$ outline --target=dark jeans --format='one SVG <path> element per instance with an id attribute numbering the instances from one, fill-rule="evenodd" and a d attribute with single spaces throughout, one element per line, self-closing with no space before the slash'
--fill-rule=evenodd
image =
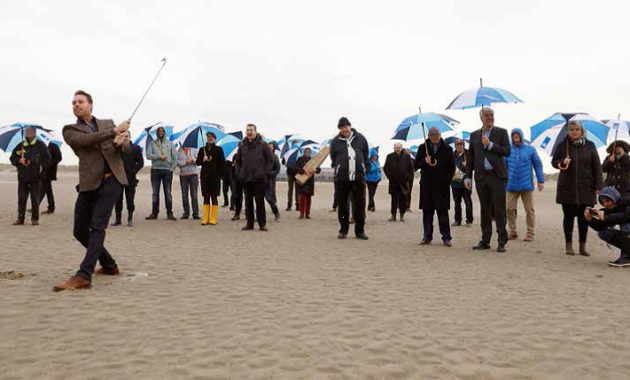
<path id="1" fill-rule="evenodd" d="M 630 257 L 630 233 L 624 231 L 618 230 L 611 228 L 609 228 L 598 232 L 598 236 L 604 241 L 609 244 L 621 250 L 621 257 Z"/>
<path id="2" fill-rule="evenodd" d="M 462 206 L 461 204 L 463 199 L 465 207 L 466 219 L 466 223 L 473 223 L 473 206 L 472 201 L 471 192 L 465 188 L 459 188 L 453 187 L 452 189 L 455 211 L 455 217 L 454 215 L 455 222 L 460 223 L 462 222 Z"/>
<path id="3" fill-rule="evenodd" d="M 338 202 L 338 218 L 340 226 L 340 233 L 348 234 L 349 229 L 349 220 L 350 208 L 349 199 L 352 195 L 353 199 L 352 209 L 354 221 L 355 235 L 363 234 L 365 229 L 365 219 L 366 215 L 365 211 L 366 205 L 366 183 L 362 180 L 358 180 L 356 181 L 346 181 L 337 183 Z"/>
<path id="4" fill-rule="evenodd" d="M 190 204 L 192 204 L 192 208 L 193 216 L 196 217 L 199 215 L 198 199 L 199 177 L 196 175 L 190 175 L 186 176 L 180 176 L 180 181 L 182 197 L 183 211 L 184 216 L 190 216 Z M 190 202 L 189 199 L 189 193 L 190 195 Z"/>
<path id="5" fill-rule="evenodd" d="M 261 182 L 246 182 L 243 186 L 245 197 L 245 211 L 247 222 L 247 226 L 253 227 L 254 223 L 254 201 L 255 203 L 256 217 L 259 227 L 266 226 L 265 194 L 265 183 Z"/>
<path id="6" fill-rule="evenodd" d="M 229 206 L 230 204 L 230 198 L 229 193 L 231 189 L 231 181 L 227 181 L 224 179 L 222 179 L 222 187 L 224 202 L 224 206 Z"/>
<path id="7" fill-rule="evenodd" d="M 398 186 L 392 186 L 392 190 L 393 194 L 390 194 L 391 198 L 391 214 L 396 214 L 397 209 L 402 217 L 405 214 L 407 209 L 407 196 L 402 190 L 401 186 L 397 185 Z"/>
<path id="8" fill-rule="evenodd" d="M 588 224 L 584 216 L 584 211 L 589 206 L 585 205 L 573 205 L 563 204 L 562 207 L 564 217 L 563 220 L 563 227 L 565 238 L 565 242 L 572 242 L 574 223 L 575 218 L 579 219 L 578 220 L 578 224 L 579 242 L 584 244 L 587 240 L 588 228 Z"/>
<path id="9" fill-rule="evenodd" d="M 78 275 L 90 281 L 95 268 L 97 260 L 104 269 L 112 270 L 117 268 L 117 264 L 104 246 L 105 232 L 112 212 L 115 204 L 120 195 L 122 186 L 115 178 L 111 177 L 103 181 L 99 188 L 95 190 L 86 192 L 80 192 L 75 205 L 74 216 L 74 236 L 87 250 L 77 275 Z"/>
<path id="10" fill-rule="evenodd" d="M 27 201 L 30 195 L 31 203 L 31 220 L 39 220 L 39 213 L 40 195 L 41 181 L 26 182 L 20 181 L 18 183 L 18 215 L 17 219 L 23 221 L 25 220 L 26 208 Z"/>
<path id="11" fill-rule="evenodd" d="M 450 232 L 449 215 L 448 210 L 423 209 L 423 239 L 427 241 L 432 241 L 433 235 L 433 228 L 434 214 L 437 212 L 439 228 L 441 236 L 443 241 L 448 241 L 452 240 Z"/>
<path id="12" fill-rule="evenodd" d="M 52 186 L 52 181 L 48 180 L 43 180 L 41 184 L 39 201 L 41 205 L 41 203 L 45 197 L 47 198 L 48 206 L 47 210 L 51 211 L 55 211 L 55 203 L 53 191 Z"/>
<path id="13" fill-rule="evenodd" d="M 506 181 L 498 177 L 492 173 L 486 173 L 485 178 L 476 182 L 476 187 L 480 203 L 481 224 L 482 236 L 482 242 L 486 244 L 490 243 L 492 235 L 492 218 L 494 214 L 498 238 L 498 243 L 504 245 L 507 243 L 508 239 L 506 224 Z"/>
<path id="14" fill-rule="evenodd" d="M 269 204 L 271 208 L 274 215 L 278 215 L 279 211 L 277 206 L 276 189 L 276 178 L 269 178 L 266 184 L 265 193 L 265 199 Z"/>
<path id="15" fill-rule="evenodd" d="M 287 208 L 291 208 L 291 206 L 293 201 L 293 197 L 295 194 L 295 206 L 296 210 L 299 209 L 299 199 L 297 189 L 297 183 L 295 177 L 287 175 L 288 188 L 287 199 Z"/>
<path id="16" fill-rule="evenodd" d="M 406 206 L 407 210 L 411 210 L 412 191 L 413 189 L 414 184 L 414 180 L 411 180 L 409 183 L 409 192 L 406 196 Z"/>
<path id="17" fill-rule="evenodd" d="M 122 188 L 119 196 L 115 206 L 115 220 L 120 221 L 122 216 L 123 204 L 124 199 L 126 199 L 126 202 L 128 214 L 128 220 L 132 220 L 132 216 L 135 209 L 135 201 L 136 186 L 126 186 Z"/>
<path id="18" fill-rule="evenodd" d="M 241 182 L 235 176 L 232 180 L 232 189 L 231 202 L 234 209 L 235 214 L 240 214 L 242 209 L 243 197 L 243 187 Z"/>
<path id="19" fill-rule="evenodd" d="M 151 172 L 152 196 L 152 214 L 157 215 L 159 214 L 159 205 L 160 185 L 162 184 L 164 191 L 165 203 L 167 214 L 172 214 L 172 188 L 173 172 L 165 169 L 152 169 Z"/>
<path id="20" fill-rule="evenodd" d="M 368 193 L 369 197 L 368 208 L 369 209 L 375 208 L 375 203 L 374 199 L 378 186 L 379 182 L 367 182 Z"/>

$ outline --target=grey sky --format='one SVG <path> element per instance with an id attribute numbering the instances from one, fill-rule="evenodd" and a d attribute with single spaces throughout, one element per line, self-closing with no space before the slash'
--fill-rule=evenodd
<path id="1" fill-rule="evenodd" d="M 628 47 L 630 4 L 624 1 L 396 1 L 381 2 L 349 1 L 300 2 L 296 1 L 3 1 L 0 5 L 0 69 L 3 75 L 0 108 L 0 126 L 18 121 L 33 122 L 58 130 L 74 120 L 70 104 L 73 90 L 84 89 L 95 97 L 95 116 L 120 121 L 127 118 L 165 56 L 170 62 L 133 122 L 134 136 L 145 126 L 164 120 L 179 129 L 201 119 L 225 125 L 229 131 L 243 129 L 246 123 L 254 121 L 262 132 L 274 139 L 291 132 L 320 141 L 336 133 L 336 121 L 344 115 L 374 144 L 389 152 L 394 145 L 389 139 L 398 123 L 422 106 L 424 111 L 441 112 L 459 92 L 477 86 L 481 76 L 485 85 L 506 88 L 522 98 L 526 104 L 496 106 L 496 124 L 508 128 L 521 127 L 529 134 L 528 127 L 558 111 L 584 111 L 603 119 L 630 114 L 630 51 Z M 479 126 L 477 110 L 445 112 L 462 122 L 463 129 L 471 130 Z M 64 146 L 65 164 L 77 163 L 73 154 Z"/>

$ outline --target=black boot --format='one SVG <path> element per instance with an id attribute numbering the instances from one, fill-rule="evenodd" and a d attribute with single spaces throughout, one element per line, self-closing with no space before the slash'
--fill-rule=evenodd
<path id="1" fill-rule="evenodd" d="M 129 211 L 128 214 L 128 218 L 127 227 L 132 227 L 133 225 L 133 212 Z"/>
<path id="2" fill-rule="evenodd" d="M 118 213 L 116 213 L 114 222 L 110 225 L 113 226 L 120 226 L 121 224 L 121 219 L 122 215 Z"/>

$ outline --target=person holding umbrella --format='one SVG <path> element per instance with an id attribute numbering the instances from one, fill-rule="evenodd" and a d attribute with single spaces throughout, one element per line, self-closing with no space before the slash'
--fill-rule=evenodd
<path id="1" fill-rule="evenodd" d="M 429 130 L 429 137 L 418 149 L 413 168 L 421 170 L 420 189 L 420 208 L 423 212 L 423 237 L 419 245 L 426 245 L 431 244 L 433 233 L 433 222 L 435 213 L 437 213 L 440 232 L 442 236 L 443 246 L 452 247 L 452 237 L 450 231 L 449 215 L 450 203 L 450 186 L 455 170 L 455 165 L 452 148 L 443 141 L 438 127 L 434 127 Z"/>
<path id="2" fill-rule="evenodd" d="M 310 171 L 311 176 L 305 183 L 301 185 L 297 183 L 298 188 L 300 211 L 299 219 L 310 219 L 311 203 L 311 199 L 314 194 L 315 180 L 315 174 L 321 172 L 321 168 L 318 167 L 314 173 Z M 306 164 L 311 160 L 311 149 L 307 147 L 304 151 L 302 156 L 298 158 L 295 165 L 295 169 L 298 174 L 307 174 L 307 169 L 305 169 Z"/>
<path id="3" fill-rule="evenodd" d="M 602 164 L 602 170 L 606 175 L 605 186 L 612 186 L 625 198 L 630 198 L 630 158 L 628 154 L 630 151 L 630 145 L 624 141 L 621 140 L 617 140 L 610 144 L 607 150 L 608 155 L 604 160 Z"/>
<path id="4" fill-rule="evenodd" d="M 216 225 L 219 211 L 218 198 L 221 192 L 221 180 L 224 176 L 225 164 L 225 157 L 222 147 L 216 145 L 216 135 L 212 132 L 207 132 L 207 143 L 203 148 L 199 150 L 196 160 L 196 165 L 201 166 L 201 182 L 202 194 L 204 199 L 203 208 L 203 218 L 200 225 Z M 213 203 L 210 208 L 210 201 Z"/>
<path id="5" fill-rule="evenodd" d="M 566 255 L 575 255 L 572 243 L 572 238 L 575 218 L 578 218 L 579 246 L 579 254 L 583 256 L 590 256 L 586 248 L 588 229 L 588 224 L 584 216 L 585 210 L 596 203 L 596 198 L 603 186 L 603 179 L 599 156 L 595 144 L 586 139 L 586 132 L 580 120 L 571 120 L 567 126 L 567 136 L 556 145 L 552 160 L 552 166 L 560 170 L 557 185 L 556 203 L 562 205 L 563 216 L 563 225 L 566 247 Z"/>
<path id="6" fill-rule="evenodd" d="M 164 188 L 165 205 L 167 212 L 167 220 L 177 221 L 173 214 L 172 205 L 172 188 L 173 172 L 176 168 L 178 163 L 177 158 L 177 151 L 174 145 L 166 136 L 166 131 L 161 125 L 157 130 L 157 139 L 148 144 L 146 152 L 147 157 L 152 163 L 151 173 L 152 195 L 152 211 L 150 215 L 144 219 L 149 220 L 154 220 L 158 218 L 159 212 L 160 185 Z"/>
<path id="7" fill-rule="evenodd" d="M 400 221 L 404 221 L 404 216 L 407 210 L 407 196 L 410 190 L 409 183 L 413 181 L 413 172 L 414 174 L 413 162 L 403 153 L 403 147 L 401 143 L 394 143 L 394 152 L 387 155 L 383 169 L 383 171 L 389 182 L 388 190 L 391 197 L 391 218 L 388 220 L 395 223 L 398 211 L 400 215 Z"/>
<path id="8" fill-rule="evenodd" d="M 135 198 L 136 188 L 138 183 L 137 174 L 144 166 L 144 161 L 141 148 L 132 142 L 128 131 L 124 133 L 126 140 L 122 154 L 122 158 L 128 183 L 128 185 L 123 187 L 115 206 L 115 220 L 112 226 L 121 226 L 123 203 L 126 199 L 128 218 L 127 227 L 133 227 L 133 214 L 135 210 Z"/>
<path id="9" fill-rule="evenodd" d="M 23 225 L 25 220 L 26 205 L 29 195 L 31 200 L 31 223 L 34 227 L 38 225 L 39 217 L 40 191 L 45 173 L 49 169 L 51 160 L 49 151 L 45 144 L 37 139 L 35 128 L 31 126 L 27 126 L 23 128 L 24 140 L 15 146 L 10 157 L 11 164 L 17 168 L 18 188 L 18 216 L 12 225 Z"/>
<path id="10" fill-rule="evenodd" d="M 55 210 L 55 203 L 52 182 L 57 180 L 57 171 L 58 165 L 62 160 L 62 154 L 59 145 L 51 141 L 48 145 L 48 148 L 51 160 L 48 169 L 43 174 L 43 176 L 40 194 L 40 205 L 44 198 L 46 197 L 48 204 L 47 210 L 40 214 L 53 214 Z"/>
<path id="11" fill-rule="evenodd" d="M 465 226 L 468 227 L 472 226 L 473 218 L 472 191 L 466 188 L 463 182 L 466 170 L 466 158 L 467 152 L 464 140 L 459 139 L 455 141 L 454 160 L 456 167 L 451 185 L 455 209 L 454 222 L 452 226 L 456 227 L 462 225 L 462 199 L 464 203 L 466 219 Z"/>
<path id="12" fill-rule="evenodd" d="M 494 111 L 488 107 L 483 107 L 480 111 L 480 118 L 482 122 L 482 128 L 471 133 L 464 183 L 468 191 L 472 190 L 472 184 L 473 174 L 476 184 L 476 189 L 480 200 L 482 239 L 473 249 L 478 250 L 489 250 L 492 233 L 492 218 L 494 214 L 498 238 L 497 252 L 506 252 L 505 246 L 508 240 L 506 225 L 506 185 L 508 174 L 504 158 L 510 155 L 511 151 L 509 138 L 506 130 L 494 125 Z"/>

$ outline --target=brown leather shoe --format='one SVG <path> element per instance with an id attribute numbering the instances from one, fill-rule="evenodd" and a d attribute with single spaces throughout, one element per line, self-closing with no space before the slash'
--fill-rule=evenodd
<path id="1" fill-rule="evenodd" d="M 514 240 L 518 239 L 518 234 L 513 232 L 508 234 L 508 240 Z"/>
<path id="2" fill-rule="evenodd" d="M 75 290 L 75 289 L 90 288 L 91 286 L 91 282 L 77 275 L 71 277 L 65 282 L 55 285 L 53 288 L 54 291 L 61 291 L 70 289 Z"/>
<path id="3" fill-rule="evenodd" d="M 13 226 L 24 225 L 24 221 L 19 219 L 17 220 L 15 220 L 12 224 Z"/>
<path id="4" fill-rule="evenodd" d="M 144 219 L 147 220 L 154 220 L 158 218 L 159 217 L 155 214 L 150 214 L 149 216 Z"/>
<path id="5" fill-rule="evenodd" d="M 112 270 L 103 268 L 100 268 L 93 273 L 96 275 L 104 275 L 115 276 L 120 275 L 120 272 L 118 268 L 116 268 Z"/>
<path id="6" fill-rule="evenodd" d="M 39 224 L 38 220 L 32 220 L 31 223 L 32 226 L 38 226 Z"/>
<path id="7" fill-rule="evenodd" d="M 170 214 L 168 214 L 166 219 L 172 221 L 177 221 L 177 217 L 176 219 L 172 213 Z"/>

